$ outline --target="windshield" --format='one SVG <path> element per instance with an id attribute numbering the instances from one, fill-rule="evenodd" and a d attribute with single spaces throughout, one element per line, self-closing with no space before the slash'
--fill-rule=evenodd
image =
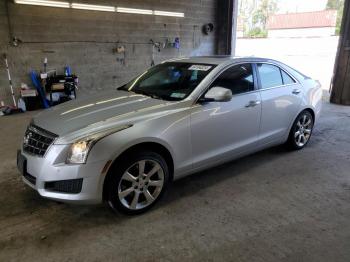
<path id="1" fill-rule="evenodd" d="M 174 62 L 169 62 L 160 64 L 151 68 L 144 73 L 127 84 L 118 89 L 121 90 L 129 91 L 146 95 L 154 98 L 172 101 L 178 101 L 183 99 L 190 95 L 193 91 L 215 66 L 216 65 L 202 64 L 197 64 Z"/>

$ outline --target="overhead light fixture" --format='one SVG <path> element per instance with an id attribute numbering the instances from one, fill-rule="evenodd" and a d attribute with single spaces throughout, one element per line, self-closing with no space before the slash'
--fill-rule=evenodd
<path id="1" fill-rule="evenodd" d="M 163 16 L 179 17 L 184 17 L 184 13 L 176 12 L 161 11 L 155 10 L 154 13 L 154 15 Z"/>
<path id="2" fill-rule="evenodd" d="M 34 5 L 43 6 L 54 7 L 69 8 L 70 6 L 71 5 L 67 2 L 54 1 L 44 0 L 15 0 L 15 3 L 19 4 Z"/>
<path id="3" fill-rule="evenodd" d="M 184 13 L 180 12 L 173 12 L 156 10 L 131 8 L 119 7 L 100 5 L 85 4 L 79 3 L 74 3 L 70 4 L 69 2 L 58 1 L 44 0 L 14 0 L 15 4 L 20 4 L 33 5 L 53 7 L 69 8 L 86 10 L 103 11 L 125 13 L 135 14 L 154 15 L 160 16 L 181 17 L 185 17 Z"/>
<path id="4" fill-rule="evenodd" d="M 73 3 L 72 2 L 71 7 L 75 9 L 89 10 L 104 11 L 115 12 L 115 7 L 113 6 L 95 5 L 87 4 Z"/>
<path id="5" fill-rule="evenodd" d="M 126 13 L 139 14 L 152 15 L 153 13 L 153 11 L 152 10 L 142 9 L 126 8 L 122 7 L 118 7 L 117 6 L 116 11 L 122 13 Z"/>

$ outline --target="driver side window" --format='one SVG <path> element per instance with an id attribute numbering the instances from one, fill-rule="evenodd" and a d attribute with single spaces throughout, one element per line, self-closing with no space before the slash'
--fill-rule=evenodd
<path id="1" fill-rule="evenodd" d="M 254 90 L 254 81 L 252 65 L 248 63 L 246 64 L 242 64 L 230 67 L 220 74 L 218 78 L 212 83 L 210 88 L 216 86 L 226 88 L 231 90 L 233 95 L 238 94 L 249 92 Z"/>

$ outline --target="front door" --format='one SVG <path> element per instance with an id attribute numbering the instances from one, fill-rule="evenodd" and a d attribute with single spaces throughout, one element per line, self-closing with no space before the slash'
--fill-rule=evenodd
<path id="1" fill-rule="evenodd" d="M 202 166 L 207 166 L 228 160 L 234 158 L 240 154 L 254 149 L 257 143 L 260 122 L 261 106 L 261 101 L 260 94 L 255 85 L 256 81 L 251 64 L 241 64 L 230 67 L 219 75 L 209 88 L 218 86 L 230 89 L 233 94 L 232 100 L 227 102 L 210 102 L 198 103 L 193 107 L 191 115 L 191 138 L 192 146 L 193 166 L 196 170 Z"/>

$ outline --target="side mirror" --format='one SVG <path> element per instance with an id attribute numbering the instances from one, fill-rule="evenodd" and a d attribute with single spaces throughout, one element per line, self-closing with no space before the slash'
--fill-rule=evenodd
<path id="1" fill-rule="evenodd" d="M 206 102 L 204 101 L 211 102 L 209 101 L 222 102 L 226 102 L 231 100 L 232 98 L 232 91 L 229 89 L 221 87 L 212 87 L 205 95 L 203 99 L 199 100 Z"/>

